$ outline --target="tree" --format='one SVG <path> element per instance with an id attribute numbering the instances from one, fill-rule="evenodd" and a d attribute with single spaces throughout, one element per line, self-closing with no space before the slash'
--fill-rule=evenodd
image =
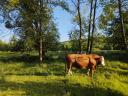
<path id="1" fill-rule="evenodd" d="M 122 26 L 121 23 L 122 22 L 120 18 L 120 16 L 121 15 L 117 14 L 117 9 L 119 9 L 119 2 L 117 0 L 109 1 L 103 0 L 102 4 L 103 6 L 103 11 L 100 17 L 99 22 L 100 20 L 99 25 L 99 27 L 105 31 L 106 36 L 108 36 L 106 40 L 107 40 L 107 45 L 109 45 L 110 46 L 111 44 L 111 49 L 121 49 L 119 50 L 123 49 L 122 50 L 126 49 L 127 44 L 128 46 L 127 40 L 124 39 L 123 31 L 121 31 L 122 28 L 120 27 Z M 122 9 L 123 9 L 121 14 L 123 18 L 122 21 L 123 19 L 124 25 L 123 23 L 125 34 L 125 38 L 127 39 L 127 30 L 126 31 L 127 27 L 127 7 L 128 9 L 127 5 L 127 3 L 128 5 L 127 0 L 122 0 L 122 7 L 121 5 Z"/>
<path id="2" fill-rule="evenodd" d="M 68 36 L 69 34 L 69 39 L 72 46 L 72 50 L 75 51 L 77 51 L 77 53 L 80 53 L 79 49 L 80 49 L 79 45 L 79 41 L 80 35 L 79 36 L 80 32 L 79 27 L 75 27 L 69 32 Z M 85 39 L 86 39 L 86 36 L 85 36 L 87 29 L 87 25 L 84 17 L 81 16 L 81 21 L 82 19 L 81 26 L 82 24 L 81 28 L 82 26 L 81 40 L 81 51 L 86 50 L 85 48 L 87 43 Z M 75 18 L 74 16 L 73 23 L 77 26 L 79 22 L 78 16 L 76 16 Z"/>
<path id="3" fill-rule="evenodd" d="M 120 18 L 116 18 L 112 21 L 111 25 L 112 26 L 108 28 L 107 36 L 108 34 L 107 43 L 108 43 L 107 46 L 108 44 L 111 49 L 125 50 L 126 48 L 125 44 L 124 43 L 124 39 L 122 35 L 122 32 L 120 31 L 121 29 L 120 22 Z M 124 18 L 124 22 L 126 21 L 128 16 L 127 13 L 124 13 L 122 14 Z M 124 23 L 125 26 L 125 32 L 128 32 L 127 28 L 128 28 L 128 24 L 126 23 Z M 126 34 L 126 38 L 128 41 L 128 33 Z"/>
<path id="4" fill-rule="evenodd" d="M 78 21 L 79 29 L 79 53 L 81 53 L 82 49 L 82 41 L 81 43 L 82 35 L 82 23 L 81 10 L 81 5 L 80 7 L 81 3 L 82 0 L 74 0 L 76 1 L 72 0 L 71 0 L 75 7 L 76 7 L 77 13 L 76 17 L 78 17 Z"/>
<path id="5" fill-rule="evenodd" d="M 55 25 L 54 28 L 53 29 L 51 28 L 52 26 L 49 28 L 49 25 L 52 18 L 52 10 L 53 6 L 60 6 L 64 8 L 66 10 L 68 10 L 67 2 L 66 4 L 64 1 L 48 0 L 20 0 L 18 3 L 18 0 L 13 1 L 13 0 L 10 1 L 9 3 L 7 0 L 6 6 L 3 8 L 7 7 L 11 7 L 12 10 L 13 8 L 13 12 L 17 11 L 18 13 L 13 20 L 11 16 L 8 17 L 6 21 L 6 27 L 13 29 L 18 35 L 19 36 L 24 40 L 22 41 L 28 41 L 30 43 L 29 41 L 32 41 L 35 43 L 32 43 L 36 45 L 40 48 L 38 49 L 40 61 L 41 63 L 45 54 L 46 48 L 45 50 L 46 42 L 45 37 L 48 37 L 47 33 L 48 34 L 51 32 L 51 33 L 54 31 L 47 32 L 50 30 L 48 29 L 54 30 L 58 31 L 55 28 Z M 56 36 L 56 32 L 55 31 L 53 35 L 50 34 L 50 37 L 54 38 L 52 37 L 57 36 L 54 39 L 58 39 L 58 35 Z M 8 9 L 10 8 L 5 8 Z M 5 12 L 6 14 L 6 9 Z M 10 12 L 9 13 L 10 15 Z M 7 15 L 6 16 L 7 18 Z"/>
<path id="6" fill-rule="evenodd" d="M 72 30 L 69 34 L 69 36 L 72 48 L 71 47 L 72 51 L 75 51 L 77 54 L 77 52 L 79 49 L 79 30 L 75 29 L 76 30 Z"/>
<path id="7" fill-rule="evenodd" d="M 88 35 L 87 48 L 87 53 L 89 53 L 90 47 L 90 36 L 91 26 L 92 24 L 91 23 L 92 19 L 91 21 L 92 16 L 93 4 L 93 0 L 91 0 L 90 9 L 89 24 L 88 29 Z"/>
<path id="8" fill-rule="evenodd" d="M 126 50 L 128 50 L 128 47 L 126 39 L 126 35 L 124 27 L 124 22 L 122 14 L 122 7 L 121 0 L 118 0 L 118 4 L 119 14 L 120 21 L 121 31 L 123 35 L 125 47 Z"/>
<path id="9" fill-rule="evenodd" d="M 79 23 L 80 34 L 79 35 L 79 49 L 80 47 L 79 51 L 81 54 L 81 48 L 82 50 L 81 43 L 82 31 L 82 23 L 81 19 L 80 6 L 80 0 L 76 0 L 78 1 L 77 11 L 78 10 Z"/>
<path id="10" fill-rule="evenodd" d="M 91 40 L 89 53 L 93 52 L 92 51 L 93 43 L 94 37 L 93 39 L 94 35 L 95 27 L 95 23 L 96 11 L 97 4 L 97 0 L 95 0 L 94 9 L 93 20 L 92 27 Z"/>

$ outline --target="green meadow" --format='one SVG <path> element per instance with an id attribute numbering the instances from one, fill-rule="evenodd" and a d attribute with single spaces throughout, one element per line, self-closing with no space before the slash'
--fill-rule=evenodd
<path id="1" fill-rule="evenodd" d="M 128 96 L 128 53 L 124 51 L 109 51 L 105 52 L 96 52 L 96 53 L 104 55 L 105 57 L 106 66 L 97 68 L 97 70 L 93 78 L 88 77 L 85 72 L 88 70 L 83 69 L 81 70 L 73 68 L 73 76 L 65 76 L 65 66 L 66 62 L 64 58 L 65 55 L 64 52 L 50 52 L 46 54 L 46 57 L 44 63 L 40 64 L 39 65 L 38 58 L 38 57 L 36 53 L 31 53 L 11 52 L 0 52 L 0 96 Z"/>

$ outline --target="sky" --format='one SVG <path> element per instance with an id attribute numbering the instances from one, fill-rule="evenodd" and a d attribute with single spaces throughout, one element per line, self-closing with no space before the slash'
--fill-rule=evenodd
<path id="1" fill-rule="evenodd" d="M 0 23 L 0 40 L 7 42 L 9 42 L 10 39 L 13 33 L 12 30 L 6 28 L 4 24 L 5 23 Z"/>
<path id="2" fill-rule="evenodd" d="M 69 13 L 64 10 L 60 7 L 55 7 L 53 12 L 54 20 L 54 21 L 57 25 L 58 30 L 60 34 L 60 40 L 61 42 L 69 40 L 69 38 L 68 33 L 74 28 L 73 25 L 72 20 L 73 16 Z M 5 27 L 3 23 L 2 24 L 0 20 L 0 39 L 6 42 L 8 42 L 10 39 L 13 33 L 12 30 L 10 30 L 6 28 Z M 82 5 L 81 4 L 82 14 L 86 16 L 89 12 L 89 10 L 88 6 Z M 100 10 L 102 9 L 98 9 L 97 13 L 99 14 L 101 12 Z M 73 7 L 73 6 L 70 2 L 69 4 L 71 5 L 69 5 L 72 9 Z"/>
<path id="3" fill-rule="evenodd" d="M 60 41 L 67 41 L 69 39 L 68 34 L 71 30 L 73 27 L 72 21 L 72 17 L 70 13 L 66 12 L 66 11 L 59 7 L 56 7 L 54 10 L 53 17 L 54 15 L 54 20 L 57 25 L 58 30 L 60 34 Z"/>

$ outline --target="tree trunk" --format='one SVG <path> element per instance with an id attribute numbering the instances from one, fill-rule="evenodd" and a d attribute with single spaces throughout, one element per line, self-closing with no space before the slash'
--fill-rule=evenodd
<path id="1" fill-rule="evenodd" d="M 96 13 L 97 0 L 95 0 L 94 11 L 93 19 L 92 30 L 91 38 L 90 47 L 89 53 L 93 52 L 92 51 L 93 43 L 94 36 L 95 24 L 95 19 L 96 15 L 95 17 Z"/>
<path id="2" fill-rule="evenodd" d="M 42 23 L 40 22 L 42 22 L 40 18 L 39 23 L 39 55 L 40 63 L 42 63 L 43 59 L 43 52 L 42 54 L 43 50 L 43 45 L 42 32 Z"/>
<path id="3" fill-rule="evenodd" d="M 90 37 L 91 25 L 92 12 L 93 6 L 93 0 L 91 0 L 90 13 L 89 24 L 88 31 L 88 35 L 87 48 L 87 53 L 89 53 L 90 43 Z"/>
<path id="4" fill-rule="evenodd" d="M 42 53 L 43 49 L 42 42 L 42 38 L 40 38 L 39 45 L 39 56 L 40 64 L 43 60 L 43 54 Z"/>
<path id="5" fill-rule="evenodd" d="M 118 6 L 120 19 L 121 31 L 123 36 L 124 42 L 124 46 L 127 51 L 128 49 L 128 47 L 126 39 L 126 35 L 124 27 L 123 16 L 122 15 L 122 11 L 121 4 L 122 6 L 121 1 L 122 0 L 118 0 Z"/>
<path id="6" fill-rule="evenodd" d="M 39 26 L 38 24 L 39 28 L 39 59 L 41 64 L 43 61 L 43 41 L 42 37 L 43 39 L 42 34 L 42 20 L 40 16 L 39 19 Z M 40 0 L 39 3 L 40 8 L 39 9 L 40 15 L 41 13 L 41 9 L 43 5 L 42 6 L 43 2 L 43 1 Z"/>
<path id="7" fill-rule="evenodd" d="M 79 36 L 79 53 L 81 53 L 82 49 L 81 39 L 82 33 L 82 24 L 80 11 L 80 0 L 78 0 L 78 4 L 77 8 L 79 20 L 79 27 L 80 31 Z"/>

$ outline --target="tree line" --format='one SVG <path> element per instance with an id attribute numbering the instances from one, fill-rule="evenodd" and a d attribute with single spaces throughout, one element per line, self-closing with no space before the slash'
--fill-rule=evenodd
<path id="1" fill-rule="evenodd" d="M 128 1 L 126 0 L 1 0 L 0 3 L 0 14 L 4 19 L 3 23 L 5 23 L 5 27 L 10 29 L 13 30 L 14 34 L 10 41 L 9 46 L 11 46 L 11 50 L 19 51 L 36 50 L 37 50 L 39 54 L 39 58 L 40 62 L 43 62 L 45 55 L 45 53 L 49 50 L 68 50 L 75 51 L 81 53 L 83 52 L 81 51 L 86 51 L 86 53 L 91 53 L 91 51 L 96 49 L 103 50 L 109 49 L 107 50 L 128 50 L 128 13 L 127 15 L 128 9 Z M 64 10 L 68 12 L 72 15 L 73 19 L 73 23 L 75 26 L 69 33 L 69 41 L 64 42 L 60 42 L 60 36 L 58 31 L 57 26 L 54 21 L 53 12 L 54 8 L 58 6 L 60 7 Z M 86 17 L 82 12 L 82 7 L 84 6 L 88 6 L 89 12 Z M 98 17 L 99 10 L 103 10 L 102 11 Z M 97 31 L 102 30 L 101 33 Z M 72 4 L 72 6 L 71 7 L 68 5 Z M 6 46 L 6 43 L 5 45 L 3 44 L 2 46 Z"/>

